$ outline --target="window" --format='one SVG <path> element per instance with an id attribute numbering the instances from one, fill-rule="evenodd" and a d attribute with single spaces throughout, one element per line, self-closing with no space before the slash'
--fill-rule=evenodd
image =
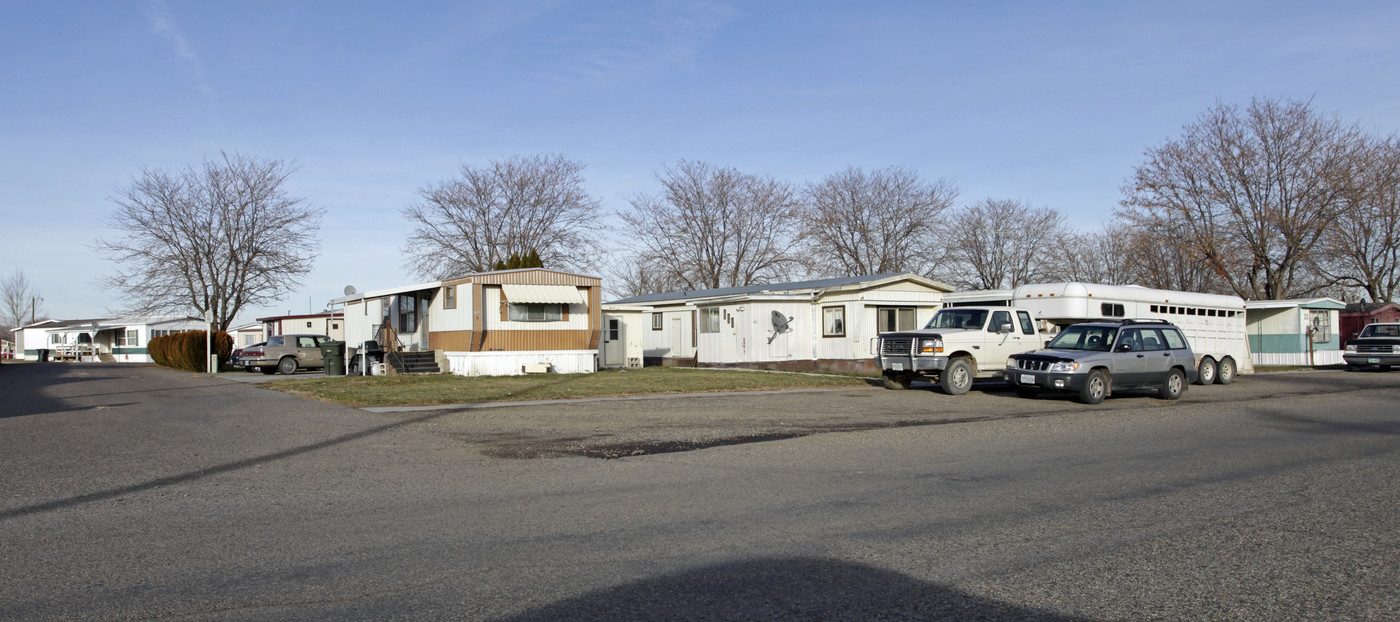
<path id="1" fill-rule="evenodd" d="M 620 340 L 620 320 L 611 317 L 607 322 L 607 326 L 608 326 L 605 340 L 609 342 L 614 342 Z"/>
<path id="2" fill-rule="evenodd" d="M 313 323 L 311 321 L 307 321 L 309 322 L 306 322 L 306 328 L 310 329 L 311 328 L 313 327 Z"/>
<path id="3" fill-rule="evenodd" d="M 1026 311 L 1018 311 L 1017 313 L 1019 318 L 1022 332 L 1025 335 L 1032 335 L 1035 331 L 1031 317 Z"/>
<path id="4" fill-rule="evenodd" d="M 658 331 L 663 330 L 663 323 L 664 319 L 662 313 L 651 313 L 651 322 L 652 330 Z"/>
<path id="5" fill-rule="evenodd" d="M 1331 330 L 1330 313 L 1326 311 L 1313 311 L 1308 313 L 1311 316 L 1309 321 L 1311 338 L 1312 342 L 1326 342 L 1330 341 Z"/>
<path id="6" fill-rule="evenodd" d="M 1186 348 L 1186 343 L 1183 337 L 1178 331 L 1170 329 L 1162 329 L 1162 333 L 1166 341 L 1168 348 L 1174 350 L 1182 349 Z"/>
<path id="7" fill-rule="evenodd" d="M 997 311 L 993 313 L 993 318 L 987 328 L 987 332 L 1000 332 L 1002 325 L 1011 325 L 1012 321 L 1010 311 Z"/>
<path id="8" fill-rule="evenodd" d="M 881 307 L 877 309 L 878 319 L 878 332 L 883 333 L 907 330 L 912 330 L 916 328 L 915 317 L 915 309 L 904 307 Z"/>
<path id="9" fill-rule="evenodd" d="M 823 307 L 823 337 L 845 337 L 845 306 L 831 306 L 829 307 Z"/>
<path id="10" fill-rule="evenodd" d="M 139 347 L 139 333 L 137 329 L 125 329 L 127 330 L 117 332 L 115 345 L 119 347 Z"/>
<path id="11" fill-rule="evenodd" d="M 399 323 L 397 330 L 401 333 L 410 333 L 417 330 L 416 300 L 414 296 L 399 295 L 398 297 L 398 315 Z"/>
<path id="12" fill-rule="evenodd" d="M 297 338 L 297 347 L 302 348 L 314 348 L 318 346 L 316 337 L 302 336 Z"/>
<path id="13" fill-rule="evenodd" d="M 720 329 L 721 319 L 720 308 L 716 307 L 700 309 L 700 333 L 718 333 Z"/>
<path id="14" fill-rule="evenodd" d="M 60 335 L 56 333 L 51 333 L 49 336 L 49 344 L 60 344 L 61 340 Z"/>
<path id="15" fill-rule="evenodd" d="M 265 346 L 272 347 L 279 347 L 284 346 L 284 336 L 273 336 L 268 339 Z"/>
<path id="16" fill-rule="evenodd" d="M 1123 317 L 1125 314 L 1125 308 L 1123 304 L 1109 303 L 1101 303 L 1101 314 L 1106 317 Z"/>
<path id="17" fill-rule="evenodd" d="M 513 321 L 537 322 L 550 321 L 562 321 L 562 305 L 553 303 L 508 303 L 508 320 Z"/>
<path id="18" fill-rule="evenodd" d="M 449 285 L 444 287 L 444 309 L 456 309 L 456 285 Z"/>

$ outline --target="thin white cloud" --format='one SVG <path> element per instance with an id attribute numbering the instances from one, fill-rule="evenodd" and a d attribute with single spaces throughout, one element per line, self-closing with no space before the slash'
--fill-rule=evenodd
<path id="1" fill-rule="evenodd" d="M 175 54 L 188 68 L 194 81 L 196 88 L 208 103 L 211 121 L 217 122 L 218 118 L 217 112 L 218 92 L 210 86 L 205 76 L 205 67 L 200 57 L 177 23 L 171 10 L 164 0 L 146 0 L 144 7 L 144 13 L 151 27 L 151 32 L 167 42 Z"/>

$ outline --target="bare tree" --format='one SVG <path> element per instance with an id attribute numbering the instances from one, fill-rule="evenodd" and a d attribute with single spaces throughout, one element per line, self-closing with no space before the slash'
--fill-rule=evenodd
<path id="1" fill-rule="evenodd" d="M 107 223 L 120 236 L 96 241 L 96 248 L 118 264 L 118 273 L 103 280 L 107 286 L 122 293 L 136 313 L 193 313 L 201 316 L 211 309 L 219 327 L 224 330 L 245 305 L 277 300 L 294 290 L 311 270 L 319 245 L 315 236 L 324 210 L 307 206 L 302 199 L 289 197 L 282 187 L 296 167 L 282 161 L 223 152 L 218 160 L 205 160 L 200 168 L 189 167 L 173 172 L 147 168 L 112 200 L 119 208 Z"/>
<path id="2" fill-rule="evenodd" d="M 1333 225 L 1327 228 L 1317 253 L 1317 269 L 1332 282 L 1343 287 L 1362 290 L 1373 303 L 1394 300 L 1400 286 L 1400 139 L 1368 140 L 1365 157 L 1350 191 L 1346 196 L 1346 204 Z"/>
<path id="3" fill-rule="evenodd" d="M 1136 284 L 1158 289 L 1227 294 L 1233 292 L 1212 269 L 1199 259 L 1196 248 L 1180 230 L 1180 224 L 1163 222 L 1144 227 L 1137 227 L 1121 221 L 1115 221 L 1111 226 L 1120 227 L 1127 232 L 1120 261 L 1131 274 Z"/>
<path id="4" fill-rule="evenodd" d="M 0 332 L 7 332 L 30 323 L 41 318 L 37 306 L 42 300 L 42 296 L 32 284 L 22 270 L 16 269 L 11 275 L 0 281 Z"/>
<path id="5" fill-rule="evenodd" d="M 655 176 L 664 188 L 659 196 L 640 195 L 630 200 L 631 210 L 622 214 L 626 232 L 638 245 L 642 267 L 660 283 L 675 284 L 688 289 L 705 289 L 748 285 L 779 280 L 789 276 L 799 263 L 793 252 L 801 207 L 794 188 L 783 182 L 701 162 L 683 161 Z"/>
<path id="6" fill-rule="evenodd" d="M 1134 233 L 1120 225 L 1110 223 L 1095 231 L 1079 232 L 1066 232 L 1058 244 L 1059 261 L 1046 267 L 1046 273 L 1051 279 L 1117 285 L 1135 284 L 1139 279 L 1133 265 L 1125 260 L 1136 242 Z"/>
<path id="7" fill-rule="evenodd" d="M 1124 189 L 1126 196 L 1118 213 L 1122 218 L 1148 229 L 1166 228 L 1180 234 L 1187 249 L 1236 294 L 1247 299 L 1278 299 L 1303 294 L 1317 285 L 1309 272 L 1312 251 L 1346 205 L 1353 168 L 1358 165 L 1362 142 L 1360 130 L 1314 112 L 1309 102 L 1256 98 L 1244 112 L 1220 103 L 1185 128 L 1183 136 L 1147 151 L 1147 162 L 1138 167 Z"/>
<path id="8" fill-rule="evenodd" d="M 802 224 L 803 256 L 811 273 L 822 276 L 846 276 L 895 272 L 929 273 L 941 256 L 938 224 L 942 213 L 952 205 L 958 194 L 956 187 L 942 179 L 927 183 L 915 172 L 895 167 L 868 172 L 856 167 L 831 175 L 805 189 L 806 206 Z"/>
<path id="9" fill-rule="evenodd" d="M 582 175 L 583 165 L 558 155 L 517 156 L 478 167 L 463 165 L 457 177 L 419 190 L 422 201 L 406 207 L 402 212 L 416 227 L 403 249 L 409 269 L 423 277 L 436 278 L 487 271 L 514 254 L 523 256 L 535 251 L 546 268 L 584 269 L 592 266 L 593 230 L 597 228 L 599 203 L 586 192 Z"/>
<path id="10" fill-rule="evenodd" d="M 1013 288 L 1023 284 L 1052 278 L 1063 254 L 1057 243 L 1064 236 L 1065 216 L 1050 208 L 1034 208 L 1022 201 L 988 198 L 957 212 L 952 218 L 946 240 L 948 255 L 954 275 L 951 280 L 958 285 L 975 289 Z"/>

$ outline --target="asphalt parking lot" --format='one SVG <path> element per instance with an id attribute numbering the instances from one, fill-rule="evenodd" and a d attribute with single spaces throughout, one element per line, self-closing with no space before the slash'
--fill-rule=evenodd
<path id="1" fill-rule="evenodd" d="M 1091 408 L 1059 396 L 1022 400 L 994 382 L 955 398 L 918 386 L 913 390 L 857 389 L 542 403 L 376 412 L 301 399 L 234 380 L 140 366 L 56 365 L 0 368 L 0 530 L 0 619 L 419 620 L 683 619 L 1390 620 L 1400 608 L 1400 526 L 1393 520 L 1400 503 L 1400 374 L 1326 372 L 1248 376 L 1231 386 L 1192 387 L 1180 402 L 1124 393 Z"/>

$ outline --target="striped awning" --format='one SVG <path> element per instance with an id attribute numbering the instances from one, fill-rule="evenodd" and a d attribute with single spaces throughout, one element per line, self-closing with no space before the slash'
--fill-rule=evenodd
<path id="1" fill-rule="evenodd" d="M 502 284 L 503 292 L 508 302 L 515 303 L 545 303 L 568 304 L 586 304 L 581 292 L 577 287 L 565 285 Z"/>

